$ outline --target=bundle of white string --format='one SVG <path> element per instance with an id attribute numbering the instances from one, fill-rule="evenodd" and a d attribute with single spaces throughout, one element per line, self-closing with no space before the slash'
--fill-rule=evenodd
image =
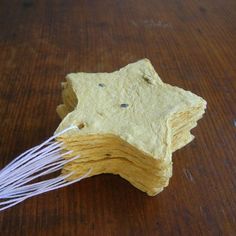
<path id="1" fill-rule="evenodd" d="M 53 190 L 64 187 L 79 181 L 84 178 L 88 175 L 90 171 L 89 171 L 83 176 L 72 181 L 68 181 L 68 177 L 74 174 L 74 171 L 66 175 L 61 175 L 57 177 L 49 179 L 36 182 L 34 181 L 38 178 L 44 176 L 62 169 L 65 164 L 66 164 L 80 157 L 76 156 L 72 158 L 67 160 L 63 158 L 66 155 L 72 152 L 72 151 L 63 152 L 62 143 L 55 141 L 55 137 L 56 138 L 69 130 L 76 128 L 76 126 L 72 126 L 55 135 L 51 137 L 41 144 L 30 149 L 20 155 L 0 171 L 0 212 L 19 203 L 31 197 Z"/>

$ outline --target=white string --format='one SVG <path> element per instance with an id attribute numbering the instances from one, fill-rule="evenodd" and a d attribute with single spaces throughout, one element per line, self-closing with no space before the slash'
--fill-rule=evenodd
<path id="1" fill-rule="evenodd" d="M 44 176 L 62 169 L 64 165 L 80 157 L 78 156 L 65 160 L 64 156 L 73 152 L 71 151 L 63 152 L 62 142 L 52 141 L 56 138 L 69 130 L 76 128 L 76 126 L 70 126 L 70 127 L 44 141 L 43 143 L 32 148 L 26 151 L 17 157 L 5 167 L 0 171 L 0 212 L 19 203 L 31 197 L 50 191 L 67 186 L 74 183 L 79 181 L 89 175 L 91 169 L 84 175 L 74 180 L 68 180 L 68 178 L 76 173 L 72 172 L 66 175 L 61 175 L 57 177 L 37 182 L 32 182 L 42 176 Z"/>

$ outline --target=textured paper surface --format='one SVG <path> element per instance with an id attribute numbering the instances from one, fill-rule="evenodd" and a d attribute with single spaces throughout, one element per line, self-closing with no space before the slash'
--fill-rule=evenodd
<path id="1" fill-rule="evenodd" d="M 201 118 L 207 103 L 200 97 L 188 91 L 163 83 L 147 58 L 131 64 L 113 73 L 74 73 L 67 75 L 67 82 L 63 83 L 63 104 L 58 106 L 57 112 L 63 119 L 56 132 L 60 131 L 72 124 L 78 126 L 80 130 L 71 131 L 69 135 L 61 137 L 65 143 L 65 149 L 74 150 L 73 155 L 81 154 L 81 158 L 72 164 L 64 167 L 64 172 L 76 170 L 76 176 L 82 174 L 90 168 L 94 169 L 89 176 L 104 173 L 111 173 L 120 175 L 141 190 L 146 192 L 150 195 L 154 195 L 161 191 L 167 184 L 172 174 L 172 152 L 184 146 L 194 138 L 189 131 L 196 126 L 196 121 Z"/>

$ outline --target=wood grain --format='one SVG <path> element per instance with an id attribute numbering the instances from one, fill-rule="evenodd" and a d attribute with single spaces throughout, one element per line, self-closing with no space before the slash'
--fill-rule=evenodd
<path id="1" fill-rule="evenodd" d="M 31 0 L 17 1 L 0 0 L 0 119 L 0 168 L 24 150 L 37 144 L 52 134 L 60 121 L 55 112 L 56 105 L 60 103 L 60 83 L 68 72 L 84 71 L 91 72 L 112 71 L 129 63 L 145 57 L 149 58 L 164 81 L 191 91 L 205 98 L 208 102 L 207 113 L 193 132 L 196 138 L 192 143 L 174 154 L 174 174 L 168 187 L 156 197 L 148 197 L 117 176 L 107 175 L 96 176 L 69 187 L 30 199 L 19 205 L 0 214 L 0 229 L 1 235 L 159 235 L 236 235 L 236 122 L 236 0 L 169 0 L 165 1 L 155 0 L 74 1 L 70 0 L 36 1 Z"/>

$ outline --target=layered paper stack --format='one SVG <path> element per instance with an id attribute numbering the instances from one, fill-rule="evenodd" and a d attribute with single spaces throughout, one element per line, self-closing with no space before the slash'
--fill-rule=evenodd
<path id="1" fill-rule="evenodd" d="M 188 91 L 163 83 L 148 59 L 144 59 L 134 63 L 130 64 L 119 70 L 112 73 L 74 73 L 67 75 L 66 82 L 62 84 L 63 89 L 62 93 L 63 103 L 57 107 L 57 111 L 62 121 L 55 133 L 57 133 L 73 124 L 80 128 L 71 131 L 58 139 L 63 140 L 65 150 L 74 150 L 68 157 L 78 155 L 82 157 L 64 167 L 63 173 L 76 172 L 71 178 L 76 178 L 91 169 L 90 176 L 106 173 L 118 174 L 139 189 L 152 196 L 160 192 L 167 185 L 172 174 L 172 152 L 184 146 L 193 140 L 190 130 L 197 125 L 196 121 L 201 118 L 206 107 L 206 101 L 200 97 Z"/>

